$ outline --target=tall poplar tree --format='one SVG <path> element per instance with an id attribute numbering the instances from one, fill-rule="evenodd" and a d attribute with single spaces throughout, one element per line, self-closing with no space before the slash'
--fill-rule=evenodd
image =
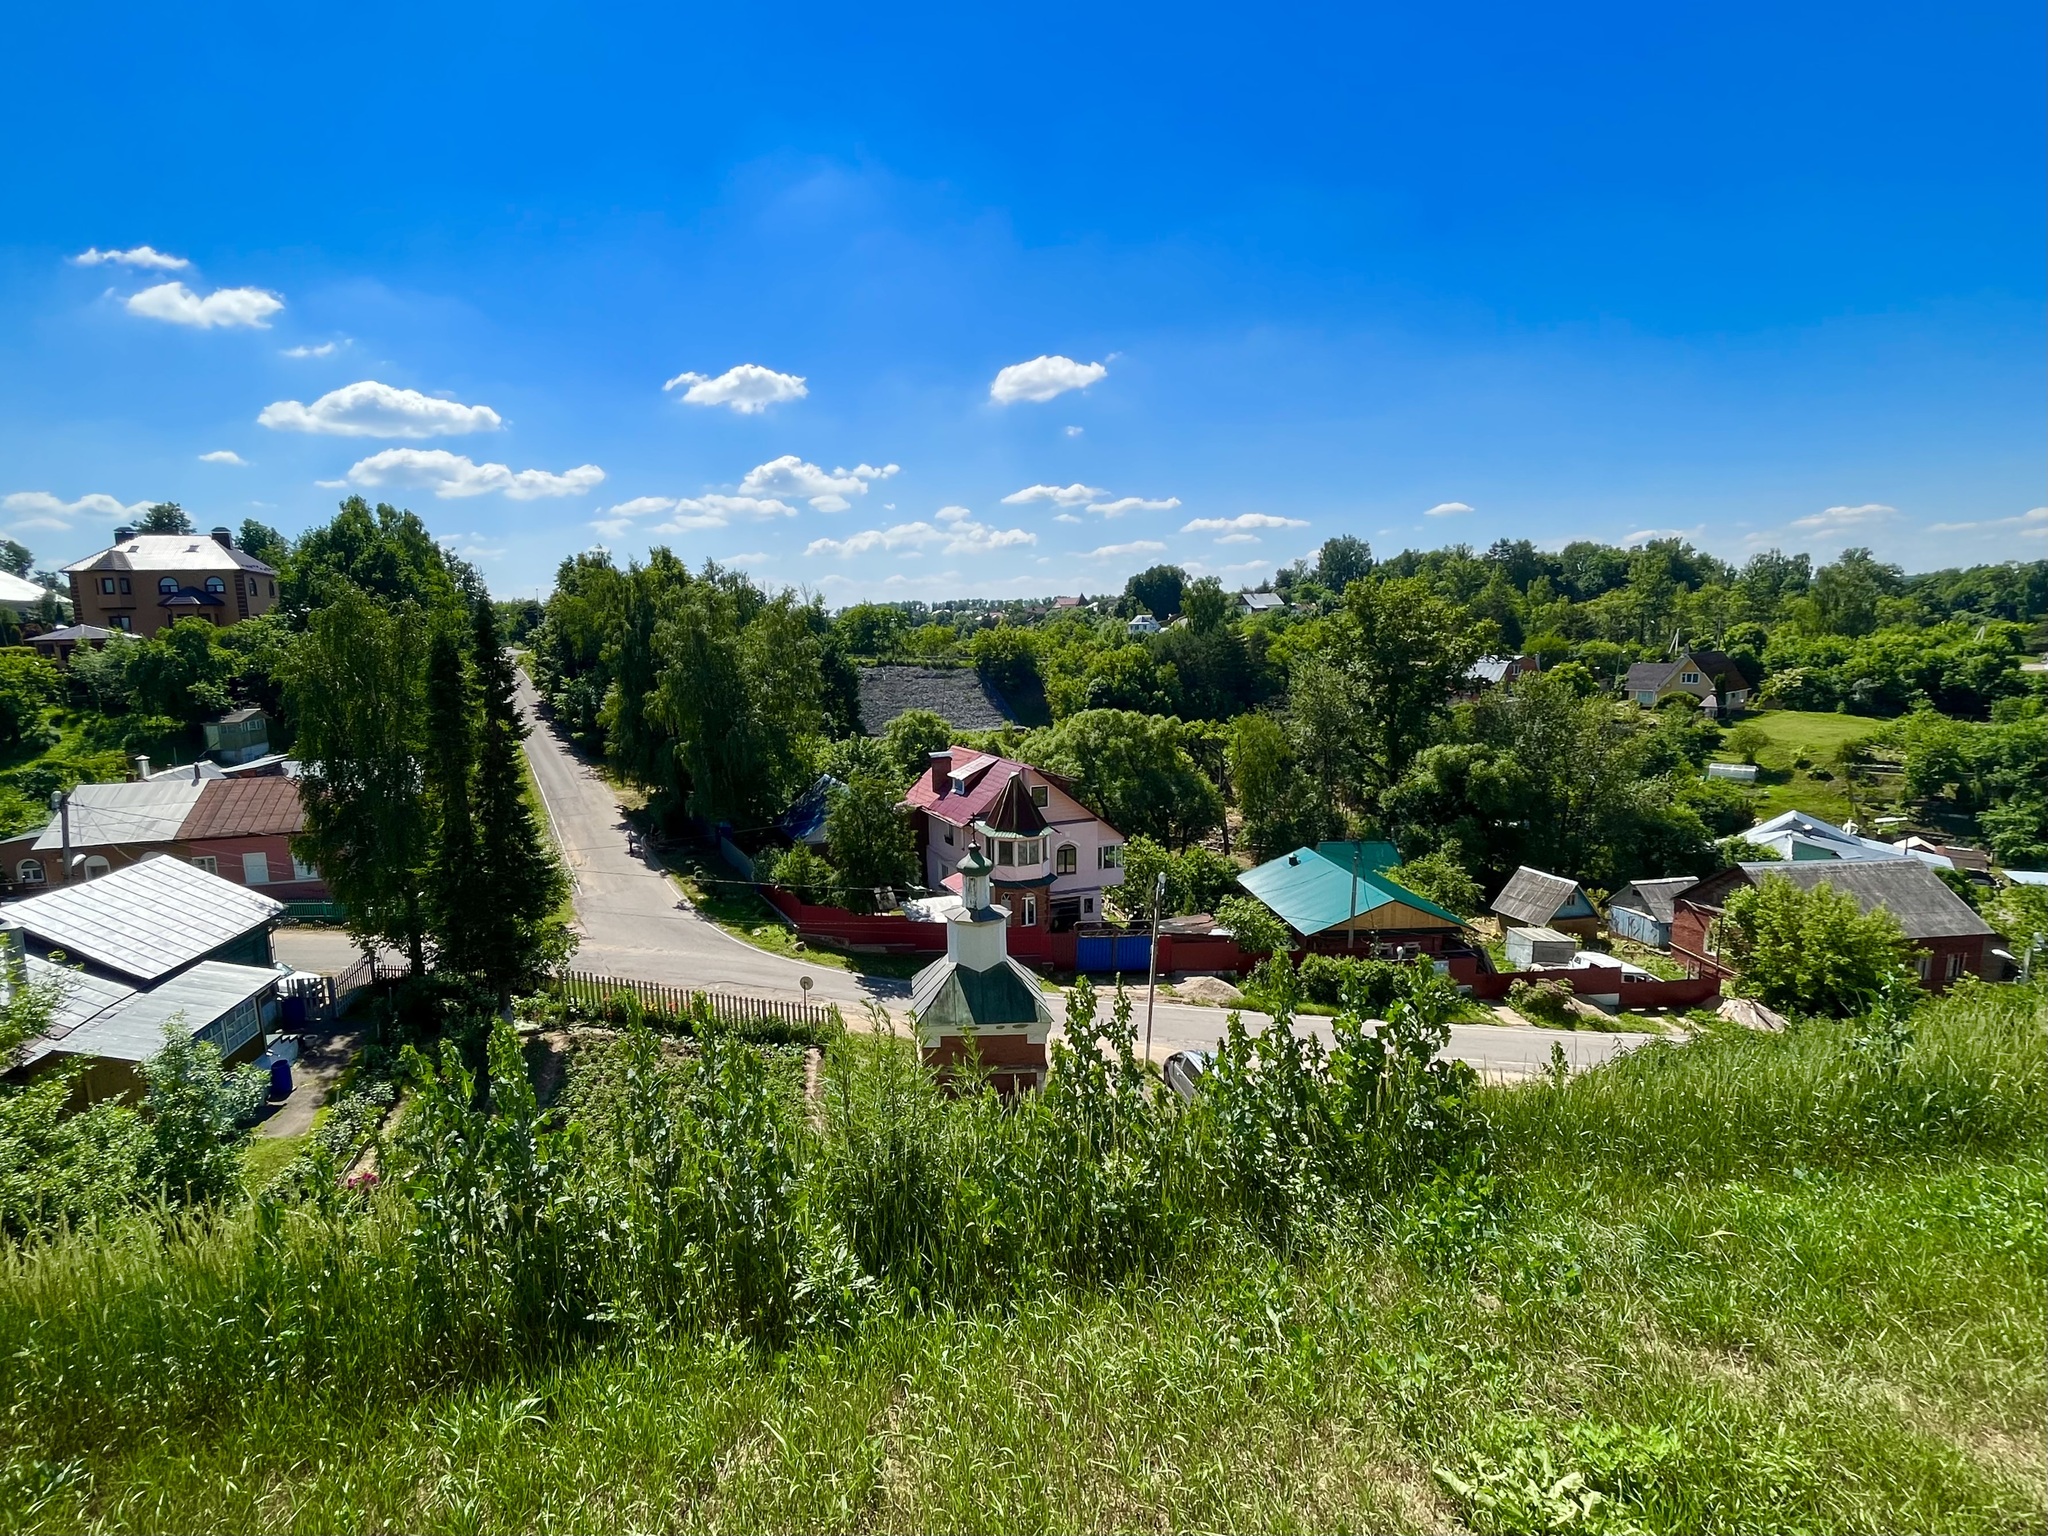
<path id="1" fill-rule="evenodd" d="M 489 903 L 478 900 L 478 837 L 471 795 L 476 753 L 476 710 L 460 634 L 451 618 L 436 625 L 427 662 L 423 775 L 436 832 L 427 878 L 430 906 L 442 967 L 463 972 L 477 969 L 477 913 Z"/>

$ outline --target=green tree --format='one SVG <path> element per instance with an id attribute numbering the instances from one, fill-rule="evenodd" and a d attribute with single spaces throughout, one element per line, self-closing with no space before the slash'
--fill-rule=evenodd
<path id="1" fill-rule="evenodd" d="M 341 503 L 335 518 L 299 538 L 279 589 L 282 605 L 292 614 L 303 618 L 345 583 L 391 603 L 412 602 L 425 612 L 484 597 L 482 585 L 474 570 L 445 551 L 416 514 L 381 503 L 373 509 L 361 496 L 351 496 Z"/>
<path id="2" fill-rule="evenodd" d="M 1341 597 L 1352 582 L 1364 579 L 1371 574 L 1374 564 L 1371 548 L 1367 542 L 1354 536 L 1340 535 L 1325 542 L 1318 551 L 1315 567 L 1315 580 L 1333 594 Z"/>
<path id="3" fill-rule="evenodd" d="M 838 882 L 834 867 L 808 845 L 799 843 L 784 851 L 761 872 L 769 882 L 790 891 L 809 904 L 829 904 L 838 900 Z"/>
<path id="4" fill-rule="evenodd" d="M 1075 715 L 1029 737 L 1023 749 L 1035 765 L 1069 778 L 1079 799 L 1127 836 L 1148 835 L 1170 846 L 1184 846 L 1215 828 L 1224 816 L 1222 797 L 1182 744 L 1183 728 L 1179 721 L 1125 711 L 1095 710 Z"/>
<path id="5" fill-rule="evenodd" d="M 1739 890 L 1728 897 L 1720 923 L 1722 947 L 1739 972 L 1738 989 L 1776 1009 L 1803 1014 L 1848 1017 L 1867 1011 L 1906 970 L 1909 947 L 1895 917 L 1881 906 L 1864 914 L 1853 898 L 1824 883 L 1803 889 L 1785 878 L 1766 875 L 1760 885 Z"/>
<path id="6" fill-rule="evenodd" d="M 1262 903 L 1249 896 L 1232 896 L 1219 903 L 1215 916 L 1219 925 L 1229 931 L 1243 950 L 1251 954 L 1269 955 L 1292 948 L 1292 935 L 1284 922 Z"/>
<path id="7" fill-rule="evenodd" d="M 434 835 L 426 876 L 429 917 L 437 944 L 437 963 L 444 969 L 471 973 L 479 968 L 477 933 L 482 908 L 490 904 L 481 878 L 473 789 L 476 749 L 476 711 L 465 654 L 467 636 L 459 636 L 452 616 L 435 626 L 426 665 L 423 782 Z"/>
<path id="8" fill-rule="evenodd" d="M 251 517 L 241 523 L 237 536 L 237 544 L 242 550 L 275 569 L 282 570 L 290 552 L 290 542 L 277 530 Z"/>
<path id="9" fill-rule="evenodd" d="M 1208 634 L 1222 629 L 1229 617 L 1232 600 L 1218 579 L 1212 576 L 1204 576 L 1188 584 L 1182 593 L 1182 610 L 1195 634 Z"/>
<path id="10" fill-rule="evenodd" d="M 248 1108 L 248 1091 L 223 1073 L 220 1053 L 213 1043 L 195 1040 L 179 1015 L 166 1026 L 164 1048 L 141 1065 L 150 1138 L 149 1169 L 168 1200 L 182 1204 L 212 1204 L 226 1199 L 239 1189 L 244 1129 L 237 1123 Z"/>
<path id="11" fill-rule="evenodd" d="M 194 531 L 191 519 L 176 502 L 165 502 L 152 505 L 146 509 L 136 524 L 137 531 L 146 534 L 189 534 Z"/>
<path id="12" fill-rule="evenodd" d="M 1228 753 L 1229 775 L 1244 821 L 1244 836 L 1255 858 L 1267 860 L 1294 848 L 1318 842 L 1334 830 L 1322 796 L 1296 760 L 1286 729 L 1270 714 L 1249 713 L 1232 722 Z"/>
<path id="13" fill-rule="evenodd" d="M 127 678 L 140 711 L 192 725 L 220 715 L 233 706 L 229 683 L 235 665 L 221 644 L 222 630 L 204 618 L 188 617 L 176 620 L 153 637 L 136 642 L 127 663 Z"/>
<path id="14" fill-rule="evenodd" d="M 34 558 L 28 547 L 11 538 L 0 538 L 0 569 L 22 578 L 27 578 L 33 568 Z"/>
<path id="15" fill-rule="evenodd" d="M 1125 588 L 1123 603 L 1131 609 L 1149 612 L 1164 623 L 1179 615 L 1187 579 L 1186 573 L 1178 566 L 1161 564 L 1151 567 L 1130 577 Z"/>
<path id="16" fill-rule="evenodd" d="M 1754 765 L 1758 762 L 1758 754 L 1770 746 L 1770 737 L 1761 727 L 1751 722 L 1745 722 L 1729 732 L 1724 743 L 1727 749 L 1735 753 L 1743 763 Z"/>
<path id="17" fill-rule="evenodd" d="M 930 754 L 943 750 L 953 742 L 953 728 L 944 718 L 929 710 L 913 709 L 901 713 L 885 727 L 881 741 L 891 767 L 899 776 L 899 785 L 906 786 L 928 768 Z"/>
<path id="18" fill-rule="evenodd" d="M 44 712 L 62 691 L 62 678 L 50 663 L 30 649 L 0 649 L 0 747 L 17 748 L 45 740 Z"/>
<path id="19" fill-rule="evenodd" d="M 477 911 L 472 915 L 475 949 L 474 973 L 495 991 L 502 1005 L 514 992 L 526 990 L 568 955 L 574 940 L 554 916 L 566 893 L 566 880 L 528 797 L 521 744 L 527 734 L 516 704 L 514 663 L 499 640 L 494 606 L 486 600 L 475 606 L 473 664 L 479 711 L 473 806 L 476 831 Z"/>
<path id="20" fill-rule="evenodd" d="M 295 850 L 320 869 L 333 895 L 347 910 L 350 932 L 366 943 L 390 942 L 406 950 L 416 974 L 424 973 L 429 911 L 423 873 L 430 851 L 430 822 L 420 788 L 423 694 L 416 635 L 424 620 L 414 604 L 387 605 L 346 583 L 311 617 L 307 632 L 291 653 L 284 681 L 298 729 L 297 749 L 306 765 L 300 784 L 307 826 L 294 841 Z"/>
<path id="21" fill-rule="evenodd" d="M 886 778 L 862 774 L 829 798 L 825 827 L 828 849 L 846 905 L 857 911 L 873 911 L 878 888 L 904 889 L 920 883 L 915 847 L 909 821 L 900 809 L 901 789 Z"/>
<path id="22" fill-rule="evenodd" d="M 1456 843 L 1452 842 L 1431 853 L 1392 868 L 1387 873 L 1387 879 L 1461 916 L 1479 913 L 1484 905 L 1483 891 L 1459 861 Z"/>
<path id="23" fill-rule="evenodd" d="M 1865 635 L 1877 627 L 1880 599 L 1897 591 L 1903 583 L 1899 567 L 1878 561 L 1867 547 L 1846 548 L 1836 561 L 1815 571 L 1809 600 L 1816 627 L 1823 633 L 1850 636 Z"/>
<path id="24" fill-rule="evenodd" d="M 1358 583 L 1349 591 L 1333 662 L 1345 674 L 1352 707 L 1346 726 L 1364 777 L 1365 805 L 1374 808 L 1428 743 L 1453 691 L 1495 639 L 1489 626 L 1468 621 L 1458 605 L 1438 595 L 1421 577 L 1402 580 Z"/>

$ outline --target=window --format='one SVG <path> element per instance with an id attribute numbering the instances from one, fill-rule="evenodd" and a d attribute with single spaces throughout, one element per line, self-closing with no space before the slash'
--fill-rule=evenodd
<path id="1" fill-rule="evenodd" d="M 194 856 L 189 861 L 194 867 L 210 874 L 218 874 L 218 861 L 216 856 Z"/>
<path id="2" fill-rule="evenodd" d="M 167 576 L 160 579 L 158 585 L 159 593 L 165 595 L 175 595 L 179 590 L 179 584 L 176 578 Z"/>
<path id="3" fill-rule="evenodd" d="M 132 630 L 132 617 L 127 614 L 111 615 L 108 621 L 112 626 L 125 632 Z"/>
<path id="4" fill-rule="evenodd" d="M 955 830 L 951 825 L 945 825 L 943 832 L 943 841 L 948 846 L 953 846 L 955 843 Z"/>
<path id="5" fill-rule="evenodd" d="M 1014 866 L 1016 849 L 1014 844 L 1007 840 L 999 840 L 997 844 L 997 864 L 1001 866 Z"/>
<path id="6" fill-rule="evenodd" d="M 1077 872 L 1077 850 L 1075 845 L 1070 843 L 1061 845 L 1056 854 L 1056 873 L 1060 875 L 1071 875 Z"/>
<path id="7" fill-rule="evenodd" d="M 1718 954 L 1719 942 L 1719 919 L 1710 919 L 1705 926 L 1702 944 L 1704 953 L 1711 956 Z"/>
<path id="8" fill-rule="evenodd" d="M 1106 844 L 1098 847 L 1098 868 L 1107 870 L 1121 868 L 1121 845 Z"/>
<path id="9" fill-rule="evenodd" d="M 1946 959 L 1944 970 L 1944 976 L 1946 980 L 1953 981 L 1960 977 L 1964 969 L 1964 956 L 1960 953 L 1952 953 Z"/>
<path id="10" fill-rule="evenodd" d="M 116 582 L 114 577 L 106 576 L 100 579 L 100 591 L 104 594 L 111 595 L 116 592 Z"/>
<path id="11" fill-rule="evenodd" d="M 1924 983 L 1930 978 L 1931 956 L 1927 951 L 1921 951 L 1916 957 L 1915 966 L 1918 977 Z"/>
<path id="12" fill-rule="evenodd" d="M 292 858 L 294 881 L 317 881 L 321 878 L 319 870 L 294 854 Z"/>
<path id="13" fill-rule="evenodd" d="M 1023 900 L 1023 923 L 1027 926 L 1036 926 L 1038 920 L 1036 896 L 1026 895 Z"/>
<path id="14" fill-rule="evenodd" d="M 206 578 L 204 585 L 206 592 L 211 595 L 225 595 L 226 588 L 224 580 L 217 576 Z"/>
<path id="15" fill-rule="evenodd" d="M 1681 682 L 1690 685 L 1695 685 L 1701 682 L 1701 675 L 1696 671 L 1688 671 L 1681 674 Z"/>
<path id="16" fill-rule="evenodd" d="M 84 859 L 82 867 L 84 877 L 89 880 L 107 874 L 110 868 L 109 862 L 104 856 L 90 855 Z"/>
<path id="17" fill-rule="evenodd" d="M 1657 694 L 1652 690 L 1641 690 L 1636 694 L 1637 702 L 1643 706 L 1651 706 L 1655 704 Z"/>
<path id="18" fill-rule="evenodd" d="M 1084 914 L 1088 914 L 1094 911 L 1094 897 L 1082 897 L 1081 909 Z"/>
<path id="19" fill-rule="evenodd" d="M 1032 802 L 1037 808 L 1045 808 L 1049 802 L 1049 787 L 1042 785 L 1032 786 L 1030 791 Z"/>
<path id="20" fill-rule="evenodd" d="M 272 597 L 276 597 L 276 587 L 274 579 L 267 581 L 268 592 L 268 596 Z"/>
<path id="21" fill-rule="evenodd" d="M 40 861 L 33 859 L 24 859 L 19 863 L 16 874 L 17 883 L 24 885 L 39 885 L 45 882 L 46 877 L 44 867 Z"/>
<path id="22" fill-rule="evenodd" d="M 267 853 L 260 852 L 245 853 L 242 857 L 244 883 L 251 886 L 267 884 L 270 879 Z"/>
<path id="23" fill-rule="evenodd" d="M 132 587 L 130 578 L 124 576 L 119 578 L 118 583 L 120 594 L 132 595 Z"/>

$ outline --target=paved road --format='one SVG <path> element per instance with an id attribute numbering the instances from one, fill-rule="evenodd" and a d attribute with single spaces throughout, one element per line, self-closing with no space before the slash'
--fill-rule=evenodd
<path id="1" fill-rule="evenodd" d="M 522 671 L 518 698 L 531 730 L 526 747 L 554 832 L 574 882 L 573 898 L 582 942 L 574 964 L 581 970 L 672 985 L 786 998 L 801 998 L 800 976 L 812 978 L 814 999 L 836 1002 L 849 1014 L 871 1001 L 900 1013 L 909 993 L 904 980 L 862 977 L 831 967 L 806 965 L 746 944 L 696 912 L 655 862 L 627 853 L 625 814 L 611 788 L 538 711 L 536 693 Z M 1479 1025 L 1454 1026 L 1447 1054 L 1471 1063 L 1490 1075 L 1521 1076 L 1547 1068 L 1553 1043 L 1562 1047 L 1573 1067 L 1592 1066 L 1653 1037 L 1639 1034 L 1607 1034 Z M 1179 1049 L 1212 1046 L 1224 1030 L 1225 1011 L 1213 1007 L 1160 1003 L 1153 1018 L 1152 1056 L 1159 1060 Z M 1327 1020 L 1305 1020 L 1297 1027 L 1330 1038 Z M 1247 1028 L 1264 1028 L 1263 1015 L 1245 1014 Z M 1142 993 L 1135 1001 L 1142 1036 L 1144 1014 Z M 1065 1003 L 1051 999 L 1058 1018 Z"/>

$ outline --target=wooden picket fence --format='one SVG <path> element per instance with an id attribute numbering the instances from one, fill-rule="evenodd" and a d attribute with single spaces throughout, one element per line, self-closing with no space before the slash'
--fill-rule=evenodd
<path id="1" fill-rule="evenodd" d="M 614 997 L 627 994 L 636 996 L 645 1012 L 680 1022 L 702 1003 L 722 1023 L 744 1027 L 777 1024 L 800 1030 L 825 1029 L 831 1022 L 830 1007 L 818 1004 L 696 990 L 626 978 L 609 977 L 578 971 L 565 971 L 557 977 L 553 990 L 565 1001 L 595 1010 Z"/>

